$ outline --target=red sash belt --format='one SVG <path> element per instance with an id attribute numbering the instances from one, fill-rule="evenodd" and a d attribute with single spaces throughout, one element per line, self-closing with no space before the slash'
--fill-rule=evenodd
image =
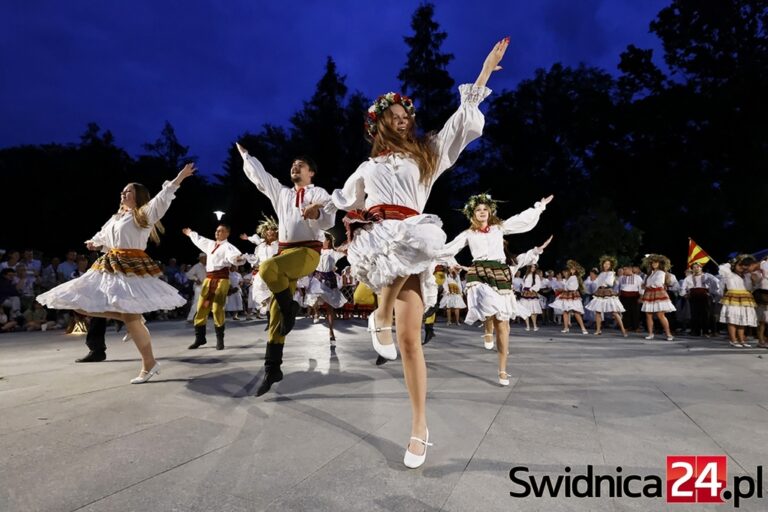
<path id="1" fill-rule="evenodd" d="M 639 291 L 626 291 L 622 290 L 619 292 L 619 296 L 622 297 L 626 298 L 639 297 L 640 295 Z"/>
<path id="2" fill-rule="evenodd" d="M 349 211 L 343 220 L 346 230 L 347 240 L 344 245 L 348 244 L 353 240 L 354 232 L 356 228 L 386 220 L 397 220 L 401 221 L 420 214 L 420 212 L 401 205 L 385 204 L 379 204 L 366 209 Z"/>
<path id="3" fill-rule="evenodd" d="M 309 248 L 318 252 L 319 254 L 321 251 L 323 246 L 323 242 L 316 240 L 307 240 L 309 241 L 287 242 L 278 242 L 278 254 L 280 254 L 285 250 L 298 247 L 304 247 Z"/>
<path id="4" fill-rule="evenodd" d="M 229 268 L 224 268 L 208 272 L 206 272 L 206 277 L 209 281 L 209 285 L 208 292 L 204 300 L 203 307 L 208 307 L 213 300 L 220 281 L 229 279 Z"/>

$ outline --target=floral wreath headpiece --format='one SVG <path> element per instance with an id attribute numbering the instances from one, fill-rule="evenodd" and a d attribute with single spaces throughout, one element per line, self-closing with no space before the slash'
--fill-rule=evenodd
<path id="1" fill-rule="evenodd" d="M 599 259 L 600 265 L 598 271 L 598 273 L 602 272 L 603 263 L 608 260 L 611 264 L 611 271 L 616 271 L 618 263 L 617 258 L 612 255 L 602 255 Z"/>
<path id="2" fill-rule="evenodd" d="M 277 231 L 279 230 L 277 221 L 274 217 L 266 215 L 262 213 L 263 220 L 258 224 L 256 231 L 257 235 L 263 238 L 267 231 L 272 230 Z"/>
<path id="3" fill-rule="evenodd" d="M 570 259 L 566 261 L 566 268 L 572 271 L 573 272 L 578 276 L 583 276 L 585 271 L 583 267 L 576 261 L 571 259 Z"/>
<path id="4" fill-rule="evenodd" d="M 368 109 L 365 120 L 365 131 L 372 140 L 375 136 L 377 131 L 377 123 L 383 113 L 394 104 L 400 104 L 406 111 L 411 118 L 415 117 L 415 109 L 413 101 L 410 97 L 394 92 L 389 92 L 378 97 Z"/>
<path id="5" fill-rule="evenodd" d="M 665 256 L 660 254 L 650 254 L 644 258 L 641 263 L 641 266 L 645 268 L 649 271 L 651 270 L 651 263 L 655 261 L 659 262 L 659 269 L 665 271 L 669 271 L 671 267 L 671 263 L 669 259 Z"/>
<path id="6" fill-rule="evenodd" d="M 498 201 L 492 199 L 491 195 L 487 193 L 482 193 L 470 197 L 462 210 L 465 216 L 470 220 L 474 217 L 474 211 L 478 205 L 483 204 L 488 206 L 492 215 L 496 215 Z"/>

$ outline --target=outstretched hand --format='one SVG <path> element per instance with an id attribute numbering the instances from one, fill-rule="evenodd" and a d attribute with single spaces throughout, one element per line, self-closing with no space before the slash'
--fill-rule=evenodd
<path id="1" fill-rule="evenodd" d="M 240 236 L 240 239 L 243 240 L 248 240 L 249 238 L 249 237 L 246 233 L 242 233 Z"/>
<path id="2" fill-rule="evenodd" d="M 236 146 L 240 154 L 244 157 L 249 154 L 247 150 L 242 146 L 238 143 L 236 143 Z"/>
<path id="3" fill-rule="evenodd" d="M 315 220 L 319 218 L 320 214 L 320 210 L 323 205 L 319 203 L 313 203 L 308 206 L 302 210 L 302 214 L 304 219 Z"/>
<path id="4" fill-rule="evenodd" d="M 537 248 L 541 251 L 542 251 L 549 245 L 553 238 L 553 235 L 551 235 L 542 245 Z"/>
<path id="5" fill-rule="evenodd" d="M 90 251 L 98 251 L 101 247 L 101 246 L 96 244 L 90 240 L 85 242 L 86 248 Z"/>
<path id="6" fill-rule="evenodd" d="M 174 181 L 174 185 L 180 185 L 183 180 L 190 176 L 194 174 L 197 170 L 194 163 L 187 163 L 184 167 L 179 173 Z"/>
<path id="7" fill-rule="evenodd" d="M 187 227 L 182 229 L 182 233 L 187 236 L 191 236 L 190 235 L 192 231 L 190 228 Z"/>
<path id="8" fill-rule="evenodd" d="M 503 68 L 499 65 L 509 45 L 509 37 L 506 37 L 496 43 L 486 58 L 483 64 L 482 70 L 475 83 L 476 86 L 485 86 L 492 72 L 497 71 Z"/>
<path id="9" fill-rule="evenodd" d="M 540 203 L 545 206 L 549 204 L 553 199 L 554 196 L 553 195 L 549 195 L 551 196 L 541 198 Z"/>

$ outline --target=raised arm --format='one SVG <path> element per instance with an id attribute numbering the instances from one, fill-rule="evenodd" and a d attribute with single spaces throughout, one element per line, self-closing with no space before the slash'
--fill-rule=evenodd
<path id="1" fill-rule="evenodd" d="M 265 194 L 271 201 L 276 211 L 280 191 L 284 187 L 280 182 L 266 171 L 260 161 L 249 154 L 247 150 L 238 143 L 235 144 L 243 159 L 243 168 L 246 175 L 256 186 L 258 190 Z"/>
<path id="2" fill-rule="evenodd" d="M 331 197 L 334 206 L 339 210 L 348 211 L 364 208 L 365 202 L 365 190 L 364 179 L 361 170 L 363 163 L 346 181 L 344 185 L 341 189 L 337 189 L 332 192 Z"/>
<path id="3" fill-rule="evenodd" d="M 539 246 L 533 248 L 525 253 L 520 254 L 516 258 L 517 264 L 515 269 L 527 266 L 538 262 L 539 257 L 543 252 L 544 249 L 549 245 L 553 238 L 552 234 L 546 241 Z M 535 278 L 534 276 L 533 281 L 532 286 L 535 282 Z"/>
<path id="4" fill-rule="evenodd" d="M 455 237 L 452 241 L 447 243 L 443 248 L 437 251 L 435 258 L 439 260 L 455 257 L 468 243 L 467 232 L 466 230 Z"/>
<path id="5" fill-rule="evenodd" d="M 200 249 L 208 255 L 215 247 L 215 243 L 214 241 L 201 236 L 199 234 L 187 227 L 182 229 L 182 233 L 190 238 L 191 241 Z"/>
<path id="6" fill-rule="evenodd" d="M 88 250 L 97 251 L 107 244 L 107 230 L 112 221 L 111 217 L 94 236 L 84 242 Z"/>
<path id="7" fill-rule="evenodd" d="M 503 68 L 499 65 L 509 45 L 510 38 L 508 36 L 496 43 L 484 61 L 481 71 L 474 84 L 477 87 L 485 87 L 490 76 L 494 72 L 502 69 Z"/>
<path id="8" fill-rule="evenodd" d="M 528 209 L 521 213 L 507 219 L 503 222 L 502 227 L 504 235 L 523 233 L 531 230 L 538 223 L 541 213 L 546 209 L 546 205 L 552 201 L 553 196 L 551 195 L 535 203 L 534 207 Z"/>

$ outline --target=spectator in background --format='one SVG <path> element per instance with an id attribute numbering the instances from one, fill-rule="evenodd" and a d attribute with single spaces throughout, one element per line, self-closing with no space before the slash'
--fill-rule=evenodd
<path id="1" fill-rule="evenodd" d="M 70 275 L 67 280 L 73 279 L 81 276 L 86 273 L 89 269 L 89 262 L 87 256 L 81 255 L 77 257 L 77 265 L 75 270 Z"/>
<path id="2" fill-rule="evenodd" d="M 166 277 L 166 282 L 174 286 L 176 282 L 176 276 L 180 271 L 175 258 L 170 258 L 164 268 L 163 271 Z"/>
<path id="3" fill-rule="evenodd" d="M 46 291 L 58 285 L 60 282 L 58 274 L 58 268 L 60 264 L 60 258 L 54 257 L 50 259 L 50 264 L 43 269 L 41 275 L 40 285 L 43 291 Z"/>
<path id="4" fill-rule="evenodd" d="M 27 273 L 37 277 L 41 276 L 42 265 L 40 260 L 34 259 L 34 253 L 32 249 L 25 249 L 20 264 L 23 264 L 27 268 Z"/>
<path id="5" fill-rule="evenodd" d="M 35 287 L 38 281 L 37 277 L 31 273 L 23 263 L 18 263 L 16 269 L 16 286 L 20 294 L 21 310 L 25 311 L 30 308 L 36 296 Z"/>
<path id="6" fill-rule="evenodd" d="M 48 312 L 46 308 L 41 304 L 33 301 L 32 306 L 25 310 L 23 315 L 25 320 L 24 326 L 27 331 L 33 331 L 42 330 L 44 324 L 46 329 L 51 329 L 55 326 L 55 322 L 47 320 Z"/>
<path id="7" fill-rule="evenodd" d="M 0 306 L 10 309 L 9 319 L 13 319 L 20 315 L 21 307 L 20 294 L 15 283 L 16 273 L 15 269 L 11 268 L 3 268 L 0 272 Z"/>
<path id="8" fill-rule="evenodd" d="M 65 260 L 59 264 L 57 269 L 60 283 L 68 281 L 72 279 L 72 275 L 77 269 L 77 264 L 76 260 L 77 256 L 77 252 L 73 250 L 69 250 L 66 254 Z"/>
<path id="9" fill-rule="evenodd" d="M 20 262 L 20 255 L 19 251 L 12 250 L 7 253 L 6 260 L 0 263 L 0 270 L 7 268 L 15 269 L 16 265 Z"/>
<path id="10" fill-rule="evenodd" d="M 9 319 L 8 315 L 5 312 L 1 307 L 0 309 L 0 332 L 9 332 L 15 330 L 18 324 L 13 318 Z"/>

